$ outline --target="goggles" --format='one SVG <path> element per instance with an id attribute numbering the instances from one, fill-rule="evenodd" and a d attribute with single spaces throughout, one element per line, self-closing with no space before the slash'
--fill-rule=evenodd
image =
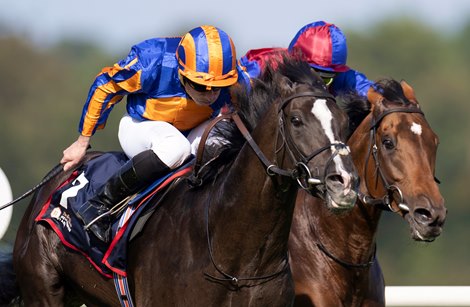
<path id="1" fill-rule="evenodd" d="M 330 86 L 332 83 L 336 74 L 332 72 L 329 72 L 315 69 L 316 73 L 321 77 L 324 82 L 326 86 Z"/>
<path id="2" fill-rule="evenodd" d="M 321 77 L 324 82 L 326 86 L 330 86 L 334 79 L 334 77 Z"/>
<path id="3" fill-rule="evenodd" d="M 206 92 L 215 91 L 213 92 L 219 91 L 223 88 L 222 87 L 218 87 L 202 85 L 194 82 L 185 77 L 183 79 L 185 83 L 186 84 L 187 84 L 196 91 L 199 92 Z"/>

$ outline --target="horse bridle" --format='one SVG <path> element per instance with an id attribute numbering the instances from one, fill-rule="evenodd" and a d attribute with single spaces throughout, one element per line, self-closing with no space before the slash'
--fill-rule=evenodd
<path id="1" fill-rule="evenodd" d="M 336 99 L 328 93 L 313 92 L 309 91 L 290 96 L 282 101 L 278 109 L 278 115 L 282 112 L 282 116 L 279 117 L 281 130 L 281 135 L 283 139 L 283 143 L 289 151 L 292 157 L 294 157 L 293 151 L 289 146 L 293 147 L 297 154 L 301 157 L 301 161 L 295 163 L 296 168 L 291 170 L 286 170 L 279 167 L 267 158 L 253 139 L 240 117 L 236 112 L 222 118 L 219 120 L 230 118 L 232 119 L 258 158 L 265 167 L 266 173 L 270 176 L 278 175 L 288 177 L 295 179 L 301 188 L 309 189 L 303 186 L 301 179 L 308 175 L 307 182 L 310 184 L 319 184 L 323 183 L 325 177 L 321 178 L 312 177 L 307 167 L 307 163 L 322 152 L 334 146 L 335 150 L 325 166 L 325 174 L 329 164 L 337 154 L 342 155 L 349 154 L 349 150 L 346 144 L 341 142 L 331 143 L 316 150 L 306 157 L 302 154 L 293 141 L 291 135 L 286 140 L 285 131 L 285 114 L 284 109 L 293 99 L 303 97 L 320 97 Z M 277 272 L 261 276 L 245 277 L 239 277 L 233 276 L 225 272 L 219 267 L 214 259 L 209 232 L 209 212 L 210 200 L 206 208 L 206 230 L 210 260 L 215 268 L 223 277 L 216 277 L 208 273 L 204 273 L 205 276 L 213 280 L 221 282 L 230 282 L 232 286 L 238 289 L 242 286 L 238 285 L 240 281 L 268 281 L 278 276 L 288 269 L 288 256 L 286 256 L 285 265 Z M 199 168 L 195 170 L 196 176 L 199 169 L 202 158 L 198 157 L 195 165 Z M 208 133 L 204 133 L 205 137 L 201 139 L 201 143 L 206 139 Z M 202 151 L 200 146 L 197 151 Z M 211 127 L 215 126 L 214 122 Z"/>
<path id="2" fill-rule="evenodd" d="M 266 173 L 270 176 L 279 175 L 292 178 L 297 181 L 298 185 L 303 189 L 308 190 L 313 186 L 323 184 L 325 179 L 328 167 L 336 155 L 345 155 L 349 154 L 349 147 L 344 143 L 340 142 L 330 143 L 322 147 L 317 149 L 307 156 L 303 155 L 293 140 L 292 136 L 288 132 L 286 135 L 286 115 L 284 111 L 285 107 L 294 99 L 304 97 L 328 98 L 335 101 L 335 97 L 326 92 L 321 92 L 310 91 L 296 94 L 295 94 L 284 99 L 280 104 L 278 110 L 280 125 L 280 134 L 282 138 L 282 144 L 281 148 L 284 144 L 295 164 L 295 169 L 283 169 L 267 159 L 253 139 L 240 118 L 238 114 L 234 114 L 233 119 L 238 128 L 259 159 L 265 167 Z M 325 166 L 323 175 L 314 177 L 310 172 L 307 165 L 310 161 L 321 153 L 331 148 L 335 148 Z"/>
<path id="3" fill-rule="evenodd" d="M 282 137 L 282 142 L 286 147 L 294 162 L 296 156 L 300 157 L 300 161 L 295 161 L 295 169 L 283 169 L 278 166 L 267 158 L 256 143 L 237 112 L 232 113 L 217 117 L 209 126 L 205 131 L 201 139 L 197 153 L 196 161 L 194 171 L 195 174 L 193 180 L 198 182 L 198 174 L 201 167 L 203 148 L 206 139 L 207 139 L 209 132 L 219 121 L 228 119 L 233 120 L 239 130 L 258 158 L 264 166 L 267 174 L 270 176 L 278 175 L 294 179 L 302 189 L 309 190 L 314 186 L 323 184 L 325 179 L 327 170 L 329 165 L 337 155 L 345 155 L 349 154 L 349 148 L 344 142 L 337 142 L 328 144 L 316 150 L 307 156 L 304 156 L 295 144 L 291 135 L 285 133 L 286 117 L 284 110 L 287 105 L 294 99 L 304 97 L 328 98 L 336 101 L 333 95 L 326 92 L 319 92 L 310 91 L 296 94 L 295 94 L 284 99 L 280 104 L 278 110 L 280 125 L 280 133 Z M 312 176 L 307 166 L 310 161 L 321 153 L 331 148 L 335 149 L 325 165 L 324 174 L 316 177 Z"/>
<path id="4" fill-rule="evenodd" d="M 389 114 L 398 112 L 411 113 L 425 114 L 417 107 L 410 108 L 396 108 L 387 110 L 383 112 L 376 118 L 372 117 L 370 128 L 369 149 L 368 149 L 365 161 L 363 178 L 366 178 L 367 166 L 371 152 L 375 162 L 375 169 L 376 176 L 380 176 L 386 190 L 386 192 L 384 196 L 380 198 L 366 195 L 360 192 L 358 194 L 360 200 L 365 204 L 377 206 L 384 210 L 390 211 L 395 213 L 402 209 L 406 210 L 408 208 L 404 202 L 403 194 L 398 186 L 389 184 L 380 166 L 378 155 L 377 137 L 376 134 L 378 126 L 384 117 Z M 371 267 L 376 259 L 376 246 L 374 243 L 374 249 L 369 261 L 361 263 L 351 263 L 343 260 L 337 257 L 327 250 L 327 248 L 319 241 L 316 246 L 326 255 L 330 258 L 344 267 L 349 268 L 354 268 L 358 269 Z M 393 196 L 398 194 L 398 201 L 397 201 L 399 209 L 394 210 L 392 206 Z M 366 179 L 365 182 L 367 191 L 370 191 Z"/>
<path id="5" fill-rule="evenodd" d="M 403 194 L 399 187 L 393 184 L 390 184 L 383 172 L 381 168 L 378 156 L 377 135 L 377 130 L 378 126 L 384 117 L 392 113 L 416 113 L 424 115 L 424 114 L 419 107 L 408 107 L 410 108 L 401 107 L 387 110 L 383 112 L 376 118 L 372 117 L 370 128 L 369 147 L 366 157 L 364 166 L 363 175 L 367 191 L 370 191 L 366 178 L 368 162 L 371 155 L 372 154 L 375 164 L 376 183 L 379 176 L 386 191 L 384 196 L 380 198 L 373 197 L 372 195 L 366 195 L 360 192 L 358 196 L 363 203 L 380 207 L 381 209 L 397 213 L 401 210 L 409 211 L 409 207 L 405 204 Z M 394 209 L 392 205 L 394 199 L 399 209 Z M 399 196 L 396 199 L 395 196 Z"/>

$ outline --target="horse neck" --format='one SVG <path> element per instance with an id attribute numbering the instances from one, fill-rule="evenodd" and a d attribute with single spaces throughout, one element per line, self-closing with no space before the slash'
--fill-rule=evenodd
<path id="1" fill-rule="evenodd" d="M 292 219 L 294 203 L 297 187 L 290 178 L 271 177 L 267 175 L 265 168 L 250 146 L 245 144 L 232 166 L 227 177 L 223 179 L 220 189 L 221 198 L 218 204 L 214 204 L 210 211 L 217 210 L 212 218 L 214 241 L 231 243 L 224 246 L 224 252 L 232 258 L 232 263 L 239 262 L 256 262 L 261 267 L 265 264 L 267 259 L 275 259 L 279 262 L 285 259 L 287 252 L 287 242 Z M 272 140 L 277 138 L 278 126 L 277 114 L 273 109 L 260 123 L 252 134 L 253 138 L 267 158 L 271 161 L 276 161 L 275 147 L 277 143 Z"/>
<path id="2" fill-rule="evenodd" d="M 308 251 L 317 251 L 321 244 L 326 250 L 337 258 L 350 263 L 363 263 L 369 260 L 375 248 L 375 236 L 380 215 L 380 212 L 370 207 L 365 207 L 357 202 L 355 207 L 349 212 L 337 214 L 329 210 L 325 205 L 323 200 L 313 197 L 304 191 L 299 191 L 295 210 L 292 235 L 291 239 L 294 244 L 304 246 L 299 250 Z"/>
<path id="3" fill-rule="evenodd" d="M 319 221 L 321 228 L 341 233 L 341 240 L 348 239 L 346 246 L 360 250 L 365 250 L 374 248 L 375 240 L 375 236 L 382 210 L 376 206 L 364 204 L 358 199 L 354 208 L 349 212 L 332 218 Z M 375 182 L 376 178 L 374 172 L 375 169 L 372 157 L 366 158 L 370 154 L 369 150 L 372 145 L 370 138 L 370 131 L 371 115 L 369 114 L 352 134 L 348 141 L 348 146 L 350 147 L 352 158 L 361 178 L 359 190 L 362 194 L 369 195 L 371 191 L 367 187 L 376 187 Z M 368 174 L 364 174 L 364 167 L 367 161 L 369 164 L 367 168 Z M 369 185 L 365 184 L 365 180 L 369 180 Z M 355 242 L 351 242 L 351 235 Z M 379 192 L 374 189 L 374 193 Z M 380 180 L 378 185 L 381 186 Z"/>

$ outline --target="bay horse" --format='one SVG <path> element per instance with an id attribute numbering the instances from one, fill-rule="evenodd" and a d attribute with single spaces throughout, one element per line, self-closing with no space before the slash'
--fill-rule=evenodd
<path id="1" fill-rule="evenodd" d="M 357 197 L 358 176 L 346 144 L 348 120 L 346 113 L 337 106 L 334 98 L 326 90 L 321 79 L 304 62 L 286 55 L 282 62 L 275 63 L 276 69 L 268 68 L 260 80 L 254 80 L 250 92 L 240 87 L 232 92 L 237 112 L 233 117 L 236 129 L 224 129 L 225 144 L 216 157 L 202 167 L 194 177 L 203 181 L 188 178 L 178 181 L 160 202 L 141 232 L 129 244 L 127 274 L 131 294 L 136 306 L 290 306 L 294 301 L 294 287 L 288 261 L 288 240 L 298 186 L 326 200 L 328 206 L 338 209 L 351 209 Z M 0 273 L 0 288 L 10 290 L 0 301 L 7 301 L 18 291 L 26 306 L 64 306 L 64 301 L 73 299 L 88 306 L 116 306 L 120 304 L 112 281 L 99 274 L 84 257 L 62 245 L 57 235 L 47 226 L 33 221 L 40 209 L 57 185 L 69 177 L 71 172 L 61 172 L 36 192 L 19 226 L 12 257 L 15 272 Z M 11 268 L 11 263 L 3 260 L 2 267 Z M 12 275 L 16 277 L 16 291 Z"/>
<path id="2" fill-rule="evenodd" d="M 391 210 L 404 218 L 409 224 L 412 238 L 417 241 L 431 242 L 441 233 L 447 211 L 441 194 L 434 176 L 438 143 L 438 137 L 427 122 L 415 96 L 413 89 L 404 81 L 398 82 L 392 79 L 385 79 L 378 82 L 369 98 L 372 103 L 362 100 L 355 99 L 346 104 L 353 131 L 348 141 L 355 164 L 359 172 L 361 180 L 358 200 L 356 205 L 351 211 L 338 215 L 334 215 L 324 209 L 321 201 L 302 192 L 298 193 L 289 243 L 292 269 L 296 292 L 295 306 L 385 306 L 385 284 L 382 272 L 376 257 L 376 234 L 382 210 Z"/>

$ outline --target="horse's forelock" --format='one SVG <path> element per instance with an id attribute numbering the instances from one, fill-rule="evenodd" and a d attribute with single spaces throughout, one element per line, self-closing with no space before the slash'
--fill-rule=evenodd
<path id="1" fill-rule="evenodd" d="M 371 110 L 371 104 L 366 98 L 361 96 L 357 93 L 351 92 L 343 93 L 337 97 L 337 99 L 341 107 L 347 112 L 350 123 L 350 132 L 352 133 L 370 112 Z M 409 106 L 411 103 L 405 96 L 401 83 L 391 78 L 385 78 L 379 80 L 374 83 L 373 88 L 380 93 L 384 98 L 384 103 L 391 105 L 391 104 L 405 106 Z"/>
<path id="2" fill-rule="evenodd" d="M 381 79 L 374 84 L 375 88 L 377 88 L 382 95 L 387 101 L 400 104 L 403 106 L 408 106 L 411 102 L 406 98 L 402 87 L 400 83 L 393 79 Z"/>

